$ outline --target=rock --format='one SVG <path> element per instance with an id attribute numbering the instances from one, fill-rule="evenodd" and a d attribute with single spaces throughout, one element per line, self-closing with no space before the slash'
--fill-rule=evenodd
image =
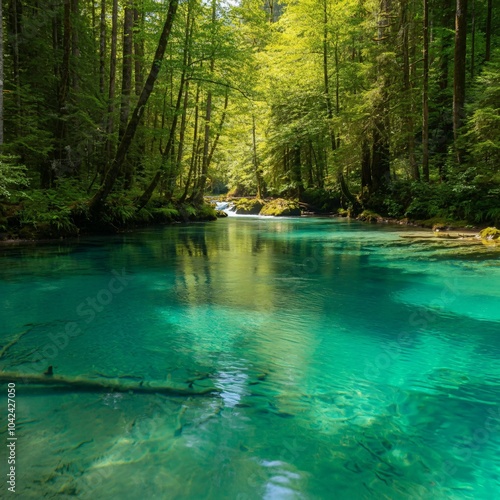
<path id="1" fill-rule="evenodd" d="M 301 216 L 301 211 L 298 202 L 293 200 L 287 200 L 278 198 L 266 203 L 260 212 L 260 215 L 269 216 Z"/>
<path id="2" fill-rule="evenodd" d="M 494 240 L 498 240 L 500 237 L 500 230 L 494 227 L 488 227 L 482 230 L 481 230 L 479 234 L 482 240 L 487 240 L 489 241 Z"/>
<path id="3" fill-rule="evenodd" d="M 256 198 L 255 199 L 247 198 L 242 198 L 234 202 L 235 213 L 241 215 L 258 215 L 261 211 L 265 204 L 264 201 Z"/>

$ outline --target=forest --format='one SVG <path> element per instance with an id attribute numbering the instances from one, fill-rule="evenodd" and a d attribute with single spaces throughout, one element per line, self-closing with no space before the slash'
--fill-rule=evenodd
<path id="1" fill-rule="evenodd" d="M 297 0 L 278 2 L 274 0 L 50 0 L 0 0 L 0 231 L 2 238 L 48 238 L 78 235 L 82 231 L 112 231 L 152 223 L 216 218 L 205 196 L 228 197 L 284 198 L 316 213 L 379 216 L 422 223 L 478 227 L 500 224 L 500 54 L 497 31 L 499 16 L 497 0 Z"/>

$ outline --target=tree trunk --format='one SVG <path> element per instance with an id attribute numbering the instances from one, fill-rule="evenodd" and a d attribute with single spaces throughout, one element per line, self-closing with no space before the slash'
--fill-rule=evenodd
<path id="1" fill-rule="evenodd" d="M 78 74 L 76 70 L 79 64 L 78 60 L 80 56 L 79 42 L 78 23 L 78 17 L 80 13 L 79 0 L 71 0 L 71 15 L 72 19 L 71 42 L 71 50 L 72 60 L 70 64 L 71 88 L 76 92 L 78 89 Z"/>
<path id="2" fill-rule="evenodd" d="M 372 185 L 371 174 L 371 153 L 369 145 L 367 139 L 363 138 L 361 146 L 361 171 L 362 191 L 364 195 L 366 190 L 369 192 L 365 194 L 369 194 Z"/>
<path id="3" fill-rule="evenodd" d="M 215 387 L 207 387 L 193 388 L 191 383 L 186 382 L 186 386 L 182 385 L 171 385 L 157 382 L 149 383 L 144 381 L 135 383 L 125 382 L 121 378 L 111 379 L 102 377 L 98 379 L 81 377 L 70 377 L 62 375 L 40 374 L 16 372 L 0 372 L 0 383 L 15 382 L 19 384 L 67 387 L 74 391 L 95 391 L 160 394 L 176 396 L 184 396 L 207 395 L 220 392 L 220 389 Z"/>
<path id="4" fill-rule="evenodd" d="M 135 73 L 135 92 L 138 97 L 141 92 L 143 84 L 143 69 L 144 47 L 144 40 L 136 35 L 141 32 L 144 26 L 144 14 L 134 7 L 134 31 L 135 35 L 134 37 Z"/>
<path id="5" fill-rule="evenodd" d="M 117 47 L 118 15 L 118 0 L 113 0 L 112 15 L 111 43 L 110 60 L 109 86 L 108 89 L 108 108 L 107 112 L 108 118 L 106 132 L 107 136 L 106 143 L 106 155 L 107 153 L 106 163 L 110 162 L 113 152 L 113 144 L 112 135 L 114 132 L 114 112 L 115 106 L 114 102 L 116 89 L 116 69 Z"/>
<path id="6" fill-rule="evenodd" d="M 256 115 L 252 114 L 252 135 L 253 157 L 254 170 L 255 174 L 257 187 L 257 191 L 256 195 L 257 199 L 262 199 L 263 195 L 263 181 L 258 160 L 257 150 L 256 135 L 256 123 L 255 116 Z"/>
<path id="7" fill-rule="evenodd" d="M 95 211 L 100 208 L 107 197 L 110 193 L 117 178 L 121 170 L 126 156 L 140 120 L 143 115 L 147 102 L 154 88 L 168 42 L 178 5 L 178 0 L 170 0 L 167 16 L 160 38 L 153 61 L 151 69 L 140 96 L 127 126 L 113 162 L 109 170 L 106 174 L 102 185 L 89 203 L 90 210 Z"/>
<path id="8" fill-rule="evenodd" d="M 162 177 L 167 173 L 167 183 L 170 184 L 175 181 L 175 164 L 173 160 L 174 153 L 173 149 L 178 119 L 180 112 L 184 90 L 186 83 L 186 79 L 187 65 L 189 57 L 191 30 L 191 10 L 189 4 L 186 21 L 183 56 L 183 66 L 176 103 L 173 117 L 166 146 L 162 153 L 162 158 L 161 165 L 152 180 L 139 199 L 137 205 L 137 210 L 141 210 L 149 201 Z M 168 188 L 168 194 L 167 196 L 171 198 L 173 190 L 171 184 Z M 185 117 L 185 109 L 183 115 Z"/>
<path id="9" fill-rule="evenodd" d="M 423 0 L 423 5 L 424 9 L 423 16 L 423 72 L 422 95 L 423 118 L 422 119 L 422 167 L 423 179 L 425 182 L 429 182 L 429 109 L 428 96 L 429 74 L 429 9 L 428 0 Z"/>
<path id="10" fill-rule="evenodd" d="M 203 152 L 201 174 L 198 180 L 197 188 L 192 197 L 193 201 L 197 203 L 202 203 L 208 175 L 210 138 L 212 109 L 212 92 L 210 88 L 207 93 L 204 132 Z M 216 0 L 212 0 L 212 26 L 215 27 L 216 17 Z M 212 55 L 210 63 L 210 74 L 213 74 L 215 66 L 215 56 Z M 212 41 L 212 45 L 214 46 L 216 42 Z"/>
<path id="11" fill-rule="evenodd" d="M 323 0 L 323 41 L 322 45 L 323 67 L 323 78 L 325 98 L 327 111 L 328 127 L 330 138 L 332 151 L 335 151 L 337 146 L 332 122 L 333 120 L 333 110 L 330 93 L 330 88 L 328 68 L 328 13 L 327 8 L 328 4 L 327 0 Z"/>
<path id="12" fill-rule="evenodd" d="M 454 84 L 453 107 L 453 125 L 455 148 L 457 163 L 459 164 L 463 163 L 463 158 L 464 152 L 463 147 L 460 143 L 461 135 L 461 128 L 463 124 L 465 116 L 465 99 L 466 67 L 466 47 L 467 25 L 467 0 L 457 0 L 456 5 L 456 11 L 455 26 L 456 24 L 455 37 L 454 66 Z"/>
<path id="13" fill-rule="evenodd" d="M 128 119 L 130 108 L 130 97 L 132 88 L 133 48 L 133 33 L 134 11 L 129 1 L 125 7 L 124 18 L 123 41 L 123 50 L 122 77 L 121 100 L 120 117 L 119 136 L 118 140 L 120 141 L 124 134 Z"/>
<path id="14" fill-rule="evenodd" d="M 190 184 L 192 179 L 194 178 L 194 183 L 196 183 L 195 172 L 195 168 L 197 152 L 198 136 L 199 107 L 200 86 L 197 84 L 197 88 L 195 100 L 195 111 L 193 131 L 193 135 L 192 152 L 190 166 L 188 176 L 183 194 L 180 199 L 181 204 L 186 200 L 188 193 Z"/>
<path id="15" fill-rule="evenodd" d="M 420 179 L 420 174 L 415 156 L 415 137 L 413 111 L 412 101 L 413 99 L 413 85 L 410 76 L 410 62 L 409 39 L 409 28 L 408 1 L 406 0 L 401 3 L 401 17 L 403 44 L 402 42 L 403 56 L 403 77 L 405 96 L 405 126 L 407 149 L 412 179 Z"/>
<path id="16" fill-rule="evenodd" d="M 228 104 L 229 100 L 229 92 L 226 87 L 226 91 L 224 103 L 223 110 L 218 128 L 217 129 L 217 133 L 211 146 L 207 161 L 207 169 L 210 167 L 212 159 L 218 144 L 223 127 L 225 122 L 227 111 Z"/>
<path id="17" fill-rule="evenodd" d="M 4 55 L 3 32 L 3 0 L 0 0 L 0 154 L 1 154 L 4 141 L 4 136 L 3 132 L 4 126 L 4 105 L 3 101 L 4 81 Z"/>
<path id="18" fill-rule="evenodd" d="M 105 92 L 105 74 L 106 52 L 106 0 L 101 0 L 100 25 L 100 33 L 99 56 L 99 87 L 101 96 L 104 96 Z"/>
<path id="19" fill-rule="evenodd" d="M 475 33 L 476 29 L 475 6 L 475 0 L 472 0 L 471 29 L 471 53 L 470 60 L 471 58 L 470 67 L 471 81 L 474 77 L 475 69 Z"/>
<path id="20" fill-rule="evenodd" d="M 486 38 L 486 44 L 485 61 L 490 61 L 491 55 L 491 33 L 492 11 L 492 0 L 488 0 L 487 5 L 487 9 L 486 32 L 485 34 Z"/>

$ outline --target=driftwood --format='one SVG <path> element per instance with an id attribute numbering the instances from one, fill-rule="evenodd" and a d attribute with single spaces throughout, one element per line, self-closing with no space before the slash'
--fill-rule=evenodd
<path id="1" fill-rule="evenodd" d="M 215 387 L 194 388 L 191 386 L 185 387 L 169 385 L 165 385 L 155 382 L 125 383 L 118 379 L 94 380 L 82 377 L 70 377 L 52 374 L 50 369 L 44 374 L 26 374 L 15 372 L 0 372 L 0 383 L 12 383 L 52 386 L 60 386 L 72 388 L 76 390 L 89 391 L 133 392 L 136 393 L 156 393 L 172 395 L 185 396 L 205 395 L 221 391 Z"/>

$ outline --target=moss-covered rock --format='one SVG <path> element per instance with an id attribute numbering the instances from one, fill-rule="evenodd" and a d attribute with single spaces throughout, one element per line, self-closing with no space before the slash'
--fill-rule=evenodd
<path id="1" fill-rule="evenodd" d="M 370 210 L 365 210 L 357 217 L 357 221 L 358 220 L 366 222 L 375 222 L 382 221 L 383 217 L 378 214 L 377 213 Z"/>
<path id="2" fill-rule="evenodd" d="M 225 211 L 221 210 L 216 210 L 216 216 L 219 218 L 223 218 L 228 217 L 228 215 Z"/>
<path id="3" fill-rule="evenodd" d="M 241 215 L 258 215 L 261 211 L 265 204 L 264 200 L 256 199 L 242 198 L 234 201 L 235 213 Z"/>
<path id="4" fill-rule="evenodd" d="M 300 216 L 301 212 L 300 207 L 297 201 L 278 198 L 271 201 L 265 204 L 260 212 L 260 215 L 269 216 Z"/>
<path id="5" fill-rule="evenodd" d="M 480 231 L 479 235 L 480 235 L 481 239 L 486 240 L 499 240 L 500 236 L 500 230 L 494 227 L 488 227 Z"/>

